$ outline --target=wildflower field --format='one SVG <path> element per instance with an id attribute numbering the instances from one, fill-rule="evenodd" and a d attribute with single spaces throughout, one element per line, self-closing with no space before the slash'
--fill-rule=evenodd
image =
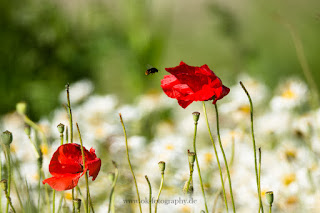
<path id="1" fill-rule="evenodd" d="M 264 84 L 247 75 L 238 76 L 241 84 L 226 87 L 207 65 L 194 67 L 181 62 L 179 66 L 166 69 L 172 75 L 165 75 L 161 83 L 164 93 L 153 93 L 141 95 L 131 105 L 120 105 L 116 95 L 94 95 L 93 84 L 87 79 L 67 86 L 67 92 L 62 88 L 60 97 L 62 105 L 36 123 L 30 120 L 27 114 L 27 104 L 23 102 L 17 103 L 16 111 L 5 115 L 1 120 L 1 128 L 8 131 L 2 132 L 1 171 L 2 186 L 4 191 L 1 197 L 1 210 L 17 212 L 205 212 L 255 212 L 259 210 L 267 212 L 319 212 L 319 179 L 320 175 L 319 160 L 319 132 L 320 110 L 312 107 L 312 95 L 304 82 L 299 79 L 287 79 L 273 92 Z"/>

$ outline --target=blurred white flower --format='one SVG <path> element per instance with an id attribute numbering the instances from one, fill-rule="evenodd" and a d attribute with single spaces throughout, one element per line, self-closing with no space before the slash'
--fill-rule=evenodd
<path id="1" fill-rule="evenodd" d="M 83 100 L 93 92 L 94 88 L 93 84 L 90 80 L 86 79 L 84 79 L 77 82 L 70 84 L 69 90 L 70 96 L 70 100 L 71 104 L 76 104 L 81 101 Z M 62 91 L 59 96 L 59 99 L 61 103 L 67 103 L 67 95 L 66 91 Z"/>

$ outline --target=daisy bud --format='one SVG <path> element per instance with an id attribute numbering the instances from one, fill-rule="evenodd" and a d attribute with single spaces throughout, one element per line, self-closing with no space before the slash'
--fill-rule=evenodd
<path id="1" fill-rule="evenodd" d="M 64 124 L 61 123 L 57 125 L 57 127 L 60 134 L 61 132 L 61 135 L 64 131 L 64 126 L 65 128 Z"/>
<path id="2" fill-rule="evenodd" d="M 20 102 L 16 104 L 16 110 L 19 114 L 24 115 L 26 114 L 27 108 L 27 104 L 24 102 Z"/>
<path id="3" fill-rule="evenodd" d="M 7 181 L 8 180 L 4 179 L 0 181 L 0 187 L 3 191 L 7 191 Z"/>
<path id="4" fill-rule="evenodd" d="M 25 132 L 27 136 L 30 136 L 31 132 L 31 127 L 29 125 L 25 124 L 24 129 Z"/>
<path id="5" fill-rule="evenodd" d="M 198 122 L 200 114 L 199 112 L 194 112 L 192 113 L 193 117 L 193 118 L 196 124 Z"/>
<path id="6" fill-rule="evenodd" d="M 165 162 L 161 161 L 159 163 L 158 162 L 159 168 L 161 172 L 161 174 L 164 174 L 165 168 Z"/>
<path id="7" fill-rule="evenodd" d="M 193 152 L 189 152 L 189 149 L 188 151 L 188 159 L 190 164 L 194 164 L 196 154 Z"/>
<path id="8" fill-rule="evenodd" d="M 77 212 L 80 212 L 81 204 L 81 199 L 76 198 L 76 199 L 73 200 L 74 204 L 75 204 L 75 208 Z"/>
<path id="9" fill-rule="evenodd" d="M 274 197 L 273 195 L 273 191 L 269 191 L 265 193 L 266 199 L 270 206 L 271 205 L 272 205 Z"/>
<path id="10" fill-rule="evenodd" d="M 1 136 L 2 142 L 4 145 L 9 146 L 12 142 L 13 139 L 12 134 L 11 132 L 7 130 L 8 131 L 3 132 Z"/>

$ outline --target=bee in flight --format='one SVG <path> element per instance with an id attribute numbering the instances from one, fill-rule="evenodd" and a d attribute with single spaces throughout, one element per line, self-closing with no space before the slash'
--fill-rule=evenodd
<path id="1" fill-rule="evenodd" d="M 158 69 L 154 68 L 156 67 L 152 67 L 150 68 L 145 71 L 145 75 L 153 74 L 158 72 Z"/>

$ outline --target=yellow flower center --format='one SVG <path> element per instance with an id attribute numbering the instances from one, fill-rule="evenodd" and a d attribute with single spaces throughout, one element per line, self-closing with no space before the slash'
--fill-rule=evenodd
<path id="1" fill-rule="evenodd" d="M 173 150 L 174 148 L 175 147 L 171 144 L 167 144 L 169 145 L 166 145 L 165 149 L 169 150 Z"/>
<path id="2" fill-rule="evenodd" d="M 293 99 L 297 97 L 297 95 L 290 89 L 288 89 L 284 91 L 281 96 L 284 98 L 289 99 Z"/>
<path id="3" fill-rule="evenodd" d="M 72 200 L 72 193 L 68 192 L 65 192 L 64 195 L 65 199 L 68 200 Z"/>
<path id="4" fill-rule="evenodd" d="M 238 110 L 242 112 L 247 114 L 250 113 L 250 106 L 246 104 L 247 105 L 243 105 L 238 108 Z"/>
<path id="5" fill-rule="evenodd" d="M 205 156 L 205 162 L 208 163 L 212 162 L 213 156 L 211 153 L 205 153 L 204 158 Z"/>
<path id="6" fill-rule="evenodd" d="M 298 202 L 298 198 L 295 196 L 291 196 L 287 198 L 289 199 L 286 200 L 286 202 L 288 205 L 295 204 Z"/>
<path id="7" fill-rule="evenodd" d="M 42 155 L 47 155 L 48 153 L 48 149 L 47 145 L 43 144 L 41 144 L 40 148 L 42 153 L 44 154 Z"/>
<path id="8" fill-rule="evenodd" d="M 293 173 L 289 174 L 286 174 L 282 179 L 282 181 L 285 186 L 289 186 L 292 182 L 296 181 L 296 175 Z"/>

